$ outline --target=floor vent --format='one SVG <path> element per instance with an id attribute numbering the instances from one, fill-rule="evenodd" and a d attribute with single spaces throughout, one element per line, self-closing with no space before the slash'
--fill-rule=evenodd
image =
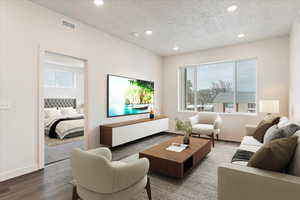
<path id="1" fill-rule="evenodd" d="M 62 20 L 62 25 L 66 27 L 71 29 L 75 29 L 76 27 L 76 25 L 72 23 L 65 20 Z"/>

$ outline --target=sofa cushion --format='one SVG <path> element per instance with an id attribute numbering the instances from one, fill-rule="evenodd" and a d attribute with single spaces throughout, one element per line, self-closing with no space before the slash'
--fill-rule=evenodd
<path id="1" fill-rule="evenodd" d="M 260 122 L 257 127 L 253 134 L 253 137 L 257 140 L 261 142 L 263 142 L 263 138 L 267 130 L 272 126 L 278 123 L 280 119 L 280 117 L 271 117 L 267 116 L 269 117 L 265 117 L 265 119 Z"/>
<path id="2" fill-rule="evenodd" d="M 252 157 L 248 162 L 248 166 L 268 170 L 282 172 L 286 170 L 290 162 L 293 157 L 295 150 L 297 146 L 298 138 L 298 136 L 295 136 L 291 137 L 279 139 L 274 140 L 267 144 L 264 144 Z"/>
<path id="3" fill-rule="evenodd" d="M 197 124 L 193 126 L 192 127 L 193 134 L 194 133 L 209 135 L 212 134 L 214 130 L 214 126 L 211 124 Z"/>
<path id="4" fill-rule="evenodd" d="M 247 166 L 248 162 L 246 161 L 236 161 L 234 162 L 231 163 L 233 164 L 244 166 Z"/>
<path id="5" fill-rule="evenodd" d="M 293 175 L 298 176 L 300 177 L 300 131 L 297 131 L 294 135 L 294 136 L 298 136 L 298 141 L 296 149 L 293 157 L 291 161 L 290 165 L 288 169 L 288 173 Z"/>
<path id="6" fill-rule="evenodd" d="M 258 146 L 259 146 L 259 147 L 263 144 L 257 140 L 252 136 L 244 136 L 242 141 L 241 144 L 241 145 L 245 145 Z"/>

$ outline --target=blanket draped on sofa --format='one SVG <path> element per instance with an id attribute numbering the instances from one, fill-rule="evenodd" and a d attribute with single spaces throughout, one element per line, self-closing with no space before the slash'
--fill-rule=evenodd
<path id="1" fill-rule="evenodd" d="M 243 150 L 238 149 L 234 155 L 231 162 L 241 161 L 245 161 L 248 162 L 251 158 L 253 156 L 254 152 Z"/>

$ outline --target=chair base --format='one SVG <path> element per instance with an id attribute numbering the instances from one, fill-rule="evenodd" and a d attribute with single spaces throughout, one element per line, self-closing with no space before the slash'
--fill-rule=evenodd
<path id="1" fill-rule="evenodd" d="M 80 198 L 77 192 L 77 188 L 75 184 L 73 187 L 73 189 L 72 200 L 76 200 L 80 199 Z"/>
<path id="2" fill-rule="evenodd" d="M 147 183 L 145 188 L 147 193 L 148 199 L 151 200 L 152 200 L 151 189 L 150 180 L 149 176 L 147 179 Z M 72 198 L 72 200 L 81 200 L 81 199 L 77 192 L 77 188 L 75 184 L 73 187 Z"/>
<path id="3" fill-rule="evenodd" d="M 148 176 L 147 180 L 146 191 L 147 191 L 148 199 L 151 200 L 152 200 L 151 189 L 150 183 L 150 179 Z"/>
<path id="4" fill-rule="evenodd" d="M 211 140 L 213 148 L 215 145 L 215 137 L 216 135 L 216 139 L 219 140 L 219 135 L 214 133 L 211 134 L 206 136 L 208 136 Z M 200 138 L 201 138 L 201 134 L 196 133 L 192 133 L 192 135 L 196 135 Z"/>

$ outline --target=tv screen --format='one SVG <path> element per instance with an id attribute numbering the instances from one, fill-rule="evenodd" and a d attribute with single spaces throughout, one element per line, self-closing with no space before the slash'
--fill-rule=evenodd
<path id="1" fill-rule="evenodd" d="M 149 112 L 149 108 L 153 105 L 154 91 L 154 82 L 124 77 L 112 75 L 108 75 L 108 99 L 107 116 L 112 117 L 130 115 L 140 114 Z"/>

